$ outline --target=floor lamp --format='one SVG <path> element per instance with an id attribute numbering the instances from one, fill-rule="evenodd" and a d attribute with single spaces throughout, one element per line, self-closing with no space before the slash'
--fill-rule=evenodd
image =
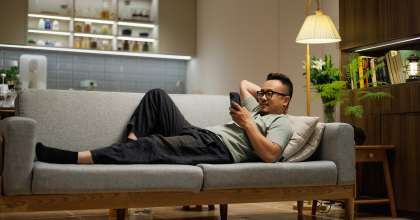
<path id="1" fill-rule="evenodd" d="M 314 12 L 314 15 L 309 16 L 309 7 L 311 0 L 308 0 L 306 12 L 306 19 L 296 39 L 296 43 L 306 44 L 307 49 L 306 60 L 306 77 L 307 99 L 307 116 L 310 116 L 310 67 L 311 59 L 309 53 L 309 44 L 316 44 L 333 43 L 341 41 L 341 38 L 338 32 L 329 16 L 321 14 L 323 13 L 319 9 L 319 4 L 318 0 L 317 0 L 317 11 Z M 303 209 L 312 209 L 311 201 L 309 199 L 308 203 L 304 205 Z M 297 210 L 297 205 L 293 207 Z"/>

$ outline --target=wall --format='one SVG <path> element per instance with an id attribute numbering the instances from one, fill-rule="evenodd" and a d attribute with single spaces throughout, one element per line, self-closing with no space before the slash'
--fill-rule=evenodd
<path id="1" fill-rule="evenodd" d="M 8 69 L 12 66 L 19 65 L 19 58 L 21 54 L 34 54 L 45 55 L 47 58 L 47 89 L 57 89 L 66 90 L 70 88 L 77 90 L 81 90 L 80 82 L 87 79 L 91 79 L 96 81 L 98 85 L 97 90 L 101 91 L 124 92 L 137 92 L 144 93 L 153 88 L 160 88 L 169 93 L 185 93 L 185 88 L 181 85 L 185 85 L 186 77 L 186 65 L 187 61 L 162 59 L 138 58 L 104 55 L 102 56 L 63 52 L 48 52 L 36 50 L 31 50 L 0 48 L 0 68 Z M 183 82 L 177 89 L 176 85 L 179 79 Z"/>
<path id="2" fill-rule="evenodd" d="M 307 0 L 267 0 L 263 1 L 251 0 L 214 0 L 210 1 L 202 0 L 197 0 L 197 56 L 188 63 L 187 70 L 187 93 L 195 93 L 201 91 L 207 94 L 228 94 L 228 92 L 239 91 L 239 84 L 241 80 L 246 79 L 261 86 L 264 82 L 268 73 L 273 72 L 280 72 L 289 76 L 294 84 L 294 94 L 288 114 L 297 115 L 306 115 L 306 94 L 304 86 L 306 82 L 303 72 L 302 63 L 306 55 L 306 46 L 295 42 L 296 37 L 306 17 L 306 10 Z M 320 57 L 330 53 L 335 67 L 339 67 L 339 58 L 338 43 L 321 45 L 310 45 L 310 54 Z M 324 14 L 329 15 L 338 29 L 338 0 L 320 0 L 320 9 Z M 323 119 L 322 104 L 320 99 L 311 101 L 311 116 L 319 116 Z M 312 1 L 310 7 L 310 14 L 316 10 L 316 1 Z M 338 112 L 335 120 L 339 121 Z"/>

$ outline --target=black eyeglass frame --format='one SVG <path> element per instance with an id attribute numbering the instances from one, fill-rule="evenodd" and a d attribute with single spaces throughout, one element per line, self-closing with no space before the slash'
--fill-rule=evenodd
<path id="1" fill-rule="evenodd" d="M 272 93 L 271 97 L 268 97 L 267 92 L 269 92 L 280 95 L 285 96 L 290 96 L 285 94 L 284 94 L 273 91 L 269 90 L 271 91 L 262 92 L 264 91 L 257 91 L 257 98 L 260 99 L 265 95 L 267 99 L 271 99 L 273 94 Z M 261 98 L 259 98 L 259 94 L 262 94 Z"/>

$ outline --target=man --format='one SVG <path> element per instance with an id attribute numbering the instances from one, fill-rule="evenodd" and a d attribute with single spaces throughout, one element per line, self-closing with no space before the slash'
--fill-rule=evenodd
<path id="1" fill-rule="evenodd" d="M 293 92 L 293 86 L 289 78 L 285 74 L 270 73 L 262 88 L 250 82 L 243 80 L 240 85 L 240 94 L 243 108 L 238 103 L 232 102 L 239 111 L 229 108 L 233 121 L 226 124 L 210 127 L 204 129 L 191 125 L 184 117 L 166 92 L 159 89 L 154 89 L 147 92 L 136 109 L 127 126 L 127 143 L 120 143 L 90 151 L 76 152 L 57 149 L 45 146 L 41 143 L 37 143 L 36 148 L 37 160 L 50 163 L 79 164 L 186 164 L 195 165 L 201 163 L 210 163 L 217 164 L 260 161 L 271 163 L 279 160 L 293 133 L 293 127 L 286 115 Z"/>

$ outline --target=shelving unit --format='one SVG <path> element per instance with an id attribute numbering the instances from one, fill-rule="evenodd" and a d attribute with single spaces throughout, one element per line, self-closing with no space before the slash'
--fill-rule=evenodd
<path id="1" fill-rule="evenodd" d="M 362 100 L 355 102 L 355 105 L 362 105 L 364 109 L 362 120 L 354 117 L 354 126 L 362 128 L 365 132 L 366 138 L 364 145 L 394 145 L 395 149 L 389 150 L 387 155 L 398 217 L 411 218 L 419 217 L 420 211 L 420 191 L 416 190 L 420 184 L 420 175 L 418 171 L 418 159 L 420 155 L 418 148 L 418 132 L 420 128 L 420 106 L 418 102 L 420 95 L 420 81 L 411 82 L 366 88 L 368 91 L 377 92 L 381 91 L 389 93 L 394 97 L 389 99 Z M 420 15 L 411 9 L 420 7 L 420 2 L 385 0 L 380 1 L 350 0 L 340 0 L 339 18 L 340 34 L 342 38 L 340 45 L 340 63 L 341 71 L 345 73 L 343 66 L 347 65 L 348 56 L 352 52 L 356 52 L 363 56 L 379 57 L 392 50 L 420 50 L 420 27 L 419 22 L 411 22 L 420 20 Z M 360 194 L 376 198 L 387 198 L 386 182 L 381 164 L 360 164 L 360 170 L 363 170 L 357 178 L 360 186 Z M 388 204 L 364 204 L 360 203 L 358 211 L 374 213 L 392 214 Z M 341 122 L 350 123 L 350 116 L 344 116 L 344 110 L 346 105 L 340 107 Z M 356 90 L 351 90 L 357 100 L 360 96 L 356 94 Z M 378 200 L 378 202 L 386 202 L 386 200 Z M 341 80 L 347 80 L 343 76 Z"/>
<path id="2" fill-rule="evenodd" d="M 27 40 L 32 39 L 36 42 L 41 39 L 45 41 L 50 40 L 54 43 L 60 40 L 63 48 L 73 48 L 74 42 L 77 36 L 81 40 L 86 37 L 91 38 L 97 38 L 100 45 L 102 43 L 98 40 L 107 40 L 111 41 L 111 51 L 119 51 L 120 46 L 124 40 L 137 41 L 142 44 L 146 41 L 149 45 L 149 51 L 141 53 L 155 53 L 158 51 L 157 44 L 158 38 L 156 28 L 158 25 L 152 22 L 146 21 L 139 21 L 122 18 L 120 13 L 119 6 L 125 1 L 117 0 L 111 0 L 111 19 L 108 19 L 76 15 L 76 9 L 81 7 L 88 8 L 96 7 L 95 11 L 100 9 L 97 8 L 102 4 L 102 0 L 68 0 L 69 4 L 71 15 L 67 16 L 40 13 L 38 12 L 28 11 L 28 35 Z M 38 24 L 39 19 L 50 19 L 51 27 L 54 20 L 59 21 L 60 26 L 58 31 L 39 29 Z M 152 8 L 153 0 L 136 0 L 131 3 L 140 7 L 147 7 L 150 12 L 150 16 L 154 19 L 158 10 Z M 75 25 L 80 22 L 83 27 L 86 22 L 91 22 L 91 31 L 87 33 L 75 31 Z M 122 35 L 122 29 L 132 29 L 132 36 Z M 108 30 L 108 34 L 101 34 L 103 25 L 109 25 Z M 149 33 L 149 37 L 140 37 L 138 33 Z M 42 1 L 51 1 L 52 4 L 60 4 L 63 0 L 58 2 L 47 0 Z M 98 33 L 92 33 L 95 29 Z M 34 45 L 28 42 L 27 45 Z"/>

